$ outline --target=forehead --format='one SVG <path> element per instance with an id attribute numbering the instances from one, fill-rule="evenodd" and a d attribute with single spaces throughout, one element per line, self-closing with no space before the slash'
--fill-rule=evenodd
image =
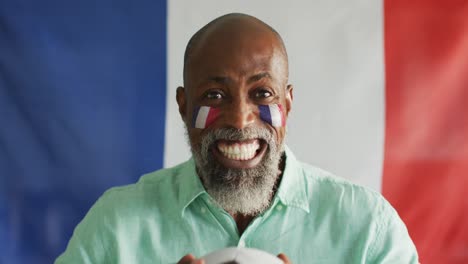
<path id="1" fill-rule="evenodd" d="M 188 80 L 191 85 L 195 85 L 198 81 L 215 76 L 229 76 L 235 78 L 241 78 L 261 72 L 269 72 L 273 78 L 287 78 L 287 62 L 282 47 L 278 38 L 271 30 L 263 28 L 247 27 L 242 28 L 236 27 L 227 27 L 213 32 L 207 32 L 199 41 L 193 49 L 188 67 Z"/>

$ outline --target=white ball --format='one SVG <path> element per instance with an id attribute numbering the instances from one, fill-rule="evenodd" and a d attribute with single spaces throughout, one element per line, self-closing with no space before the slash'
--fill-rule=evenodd
<path id="1" fill-rule="evenodd" d="M 205 264 L 264 264 L 283 264 L 283 261 L 275 256 L 267 252 L 261 250 L 250 248 L 241 248 L 231 247 L 215 251 L 206 255 L 201 258 L 205 260 Z"/>

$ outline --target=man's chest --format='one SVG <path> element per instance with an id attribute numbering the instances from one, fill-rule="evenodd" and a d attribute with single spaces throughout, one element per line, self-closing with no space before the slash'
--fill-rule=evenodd
<path id="1" fill-rule="evenodd" d="M 362 255 L 368 244 L 366 229 L 359 232 L 349 227 L 336 225 L 333 221 L 317 220 L 312 216 L 295 212 L 278 212 L 279 210 L 255 219 L 240 236 L 236 224 L 230 216 L 219 212 L 213 212 L 213 209 L 198 206 L 187 211 L 183 217 L 171 219 L 141 219 L 132 221 L 119 230 L 116 239 L 117 247 L 124 250 L 118 250 L 120 263 L 175 263 L 183 256 L 189 253 L 199 257 L 216 250 L 227 247 L 245 247 L 262 249 L 275 255 L 283 252 L 295 263 L 363 263 L 364 259 Z"/>

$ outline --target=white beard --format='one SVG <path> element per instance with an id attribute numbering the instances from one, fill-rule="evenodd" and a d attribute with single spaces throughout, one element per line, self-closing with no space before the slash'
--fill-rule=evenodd
<path id="1" fill-rule="evenodd" d="M 212 197 L 217 204 L 229 213 L 237 213 L 245 215 L 256 215 L 265 211 L 270 205 L 276 183 L 280 174 L 279 166 L 284 150 L 284 144 L 277 145 L 273 134 L 267 128 L 247 128 L 242 130 L 232 129 L 218 129 L 210 132 L 204 136 L 199 146 L 191 146 L 198 173 L 208 194 Z M 218 163 L 211 152 L 211 149 L 217 140 L 221 139 L 228 140 L 245 140 L 254 138 L 261 139 L 268 144 L 267 150 L 263 159 L 257 167 L 246 169 L 235 169 L 227 168 Z"/>

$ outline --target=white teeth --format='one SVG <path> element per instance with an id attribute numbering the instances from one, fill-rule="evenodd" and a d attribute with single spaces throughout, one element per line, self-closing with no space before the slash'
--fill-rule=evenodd
<path id="1" fill-rule="evenodd" d="M 232 144 L 218 143 L 218 148 L 221 153 L 226 157 L 233 160 L 249 160 L 256 156 L 256 151 L 260 148 L 259 143 L 259 142 L 256 140 L 249 143 L 236 143 Z"/>

